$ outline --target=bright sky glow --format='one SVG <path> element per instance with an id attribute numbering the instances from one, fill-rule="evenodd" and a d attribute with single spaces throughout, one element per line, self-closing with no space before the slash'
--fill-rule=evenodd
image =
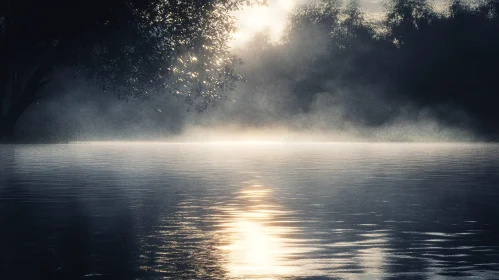
<path id="1" fill-rule="evenodd" d="M 297 4 L 297 0 L 269 0 L 267 6 L 258 6 L 248 7 L 235 13 L 235 15 L 238 21 L 238 31 L 233 35 L 233 39 L 231 43 L 232 47 L 238 47 L 243 45 L 253 37 L 257 33 L 267 30 L 269 33 L 272 40 L 276 41 L 280 40 L 286 27 L 287 16 Z"/>
<path id="2" fill-rule="evenodd" d="M 277 42 L 282 38 L 287 22 L 287 17 L 292 10 L 301 3 L 305 3 L 312 0 L 268 0 L 268 6 L 258 6 L 248 7 L 234 13 L 237 20 L 238 31 L 232 35 L 231 47 L 235 48 L 244 46 L 256 33 L 267 30 L 272 40 Z M 363 10 L 369 14 L 367 18 L 379 18 L 383 11 L 383 7 L 382 0 L 361 0 L 360 2 Z M 430 2 L 438 6 L 445 2 L 442 0 L 432 0 Z"/>

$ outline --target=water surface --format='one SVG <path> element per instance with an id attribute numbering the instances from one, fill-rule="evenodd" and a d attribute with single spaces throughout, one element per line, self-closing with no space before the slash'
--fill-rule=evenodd
<path id="1" fill-rule="evenodd" d="M 490 144 L 355 144 L 330 143 L 302 144 L 252 143 L 236 144 L 93 143 L 69 145 L 0 145 L 0 274 L 9 279 L 369 279 L 499 279 L 499 146 Z"/>

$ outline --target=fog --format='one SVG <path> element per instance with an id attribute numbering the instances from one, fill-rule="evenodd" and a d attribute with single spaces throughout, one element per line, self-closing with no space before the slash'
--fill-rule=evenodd
<path id="1" fill-rule="evenodd" d="M 446 51 L 426 49 L 420 53 L 405 55 L 404 48 L 392 42 L 392 38 L 381 33 L 372 33 L 373 28 L 367 28 L 363 20 L 347 26 L 348 11 L 339 4 L 333 29 L 324 29 L 323 23 L 315 21 L 313 13 L 301 13 L 299 4 L 287 16 L 287 25 L 280 40 L 276 41 L 275 30 L 265 29 L 256 31 L 242 44 L 235 44 L 232 51 L 245 62 L 236 70 L 246 80 L 239 83 L 234 91 L 227 93 L 227 100 L 210 107 L 206 111 L 198 112 L 184 102 L 183 98 L 160 93 L 144 101 L 118 101 L 113 93 L 103 91 L 93 85 L 64 73 L 58 73 L 39 101 L 20 119 L 17 132 L 18 138 L 47 141 L 46 135 L 51 135 L 49 141 L 122 140 L 199 141 L 263 140 L 268 141 L 413 141 L 422 142 L 445 141 L 478 141 L 494 139 L 495 131 L 489 128 L 495 113 L 482 113 L 469 103 L 469 97 L 459 93 L 454 98 L 445 93 L 434 95 L 440 89 L 445 89 L 445 77 L 423 72 L 442 61 L 433 56 Z M 420 36 L 419 40 L 431 45 L 430 40 L 439 36 L 434 31 L 443 32 L 442 27 L 453 25 L 457 19 L 440 15 L 441 26 L 432 30 L 433 37 Z M 368 18 L 371 13 L 381 11 L 380 3 L 363 2 L 361 18 Z M 421 50 L 421 44 L 410 43 L 413 34 L 408 31 L 400 31 L 409 38 L 406 44 Z M 399 60 L 388 66 L 384 65 L 394 56 Z M 457 51 L 448 55 L 451 60 L 461 55 Z M 468 73 L 452 78 L 457 81 Z M 414 34 L 424 33 L 420 27 Z M 452 86 L 454 91 L 460 88 L 458 84 Z M 489 96 L 485 99 L 485 103 L 494 98 Z M 493 90 L 486 85 L 482 89 Z M 353 31 L 355 36 L 348 37 Z"/>

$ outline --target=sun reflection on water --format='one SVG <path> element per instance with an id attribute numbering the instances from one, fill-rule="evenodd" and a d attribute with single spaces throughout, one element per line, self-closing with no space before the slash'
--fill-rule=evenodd
<path id="1" fill-rule="evenodd" d="M 218 208 L 223 219 L 218 222 L 220 230 L 216 235 L 220 237 L 218 249 L 226 272 L 230 279 L 293 279 L 297 277 L 315 275 L 325 275 L 337 277 L 344 279 L 377 279 L 384 276 L 385 262 L 385 247 L 388 241 L 387 233 L 373 228 L 369 233 L 359 234 L 350 231 L 346 236 L 333 230 L 322 234 L 318 229 L 304 228 L 304 220 L 297 220 L 295 212 L 284 209 L 274 201 L 273 189 L 265 185 L 247 182 L 245 186 L 236 192 L 232 202 Z M 328 241 L 329 237 L 336 241 Z"/>
<path id="2" fill-rule="evenodd" d="M 296 273 L 297 268 L 286 258 L 295 253 L 286 235 L 295 231 L 292 227 L 279 225 L 275 221 L 278 216 L 285 213 L 277 207 L 265 202 L 272 193 L 270 189 L 258 184 L 252 184 L 237 192 L 237 199 L 242 201 L 239 209 L 233 207 L 222 209 L 227 214 L 228 220 L 221 225 L 225 245 L 220 248 L 227 259 L 226 268 L 231 277 L 247 279 L 273 279 L 277 277 L 290 276 Z"/>

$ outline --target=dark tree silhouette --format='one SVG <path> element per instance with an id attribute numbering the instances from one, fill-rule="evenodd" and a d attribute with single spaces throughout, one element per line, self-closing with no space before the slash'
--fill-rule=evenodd
<path id="1" fill-rule="evenodd" d="M 262 48 L 268 58 L 261 61 L 256 72 L 266 76 L 272 75 L 273 79 L 251 78 L 258 88 L 269 88 L 282 83 L 290 84 L 288 88 L 282 90 L 291 92 L 286 101 L 292 104 L 273 114 L 278 115 L 310 113 L 320 98 L 327 96 L 330 101 L 329 107 L 340 120 L 332 125 L 339 130 L 338 124 L 345 121 L 370 129 L 388 124 L 407 109 L 418 111 L 428 111 L 443 124 L 459 128 L 472 129 L 485 139 L 499 139 L 498 119 L 499 87 L 497 80 L 497 66 L 499 62 L 499 1 L 493 0 L 475 1 L 472 5 L 465 1 L 455 0 L 442 10 L 438 9 L 425 0 L 385 0 L 385 16 L 372 22 L 359 7 L 358 1 L 349 1 L 345 7 L 337 0 L 316 0 L 300 7 L 289 17 L 290 23 L 283 43 Z M 255 55 L 246 56 L 253 60 Z"/>
<path id="2" fill-rule="evenodd" d="M 0 139 L 11 139 L 16 121 L 39 96 L 40 91 L 50 80 L 50 75 L 56 70 L 68 70 L 99 83 L 103 88 L 114 91 L 119 97 L 127 100 L 144 98 L 156 91 L 160 91 L 183 96 L 200 111 L 221 97 L 221 92 L 230 88 L 239 77 L 233 73 L 233 67 L 238 61 L 229 55 L 227 43 L 234 26 L 230 12 L 244 5 L 265 2 L 258 0 L 247 1 L 241 0 L 170 1 L 150 0 L 85 0 L 68 1 L 60 0 L 5 0 L 0 2 Z"/>
<path id="3" fill-rule="evenodd" d="M 391 79 L 399 92 L 406 94 L 422 105 L 434 107 L 450 104 L 454 108 L 466 112 L 474 121 L 476 132 L 496 138 L 499 132 L 496 122 L 499 117 L 499 113 L 497 109 L 499 85 L 496 78 L 499 61 L 499 2 L 493 0 L 479 1 L 472 6 L 458 0 L 450 2 L 448 14 L 437 13 L 424 1 L 409 1 L 395 0 L 389 12 L 387 27 L 391 30 L 387 40 L 397 40 L 398 47 L 393 53 L 393 59 Z M 441 116 L 450 123 L 460 123 L 452 116 Z"/>

